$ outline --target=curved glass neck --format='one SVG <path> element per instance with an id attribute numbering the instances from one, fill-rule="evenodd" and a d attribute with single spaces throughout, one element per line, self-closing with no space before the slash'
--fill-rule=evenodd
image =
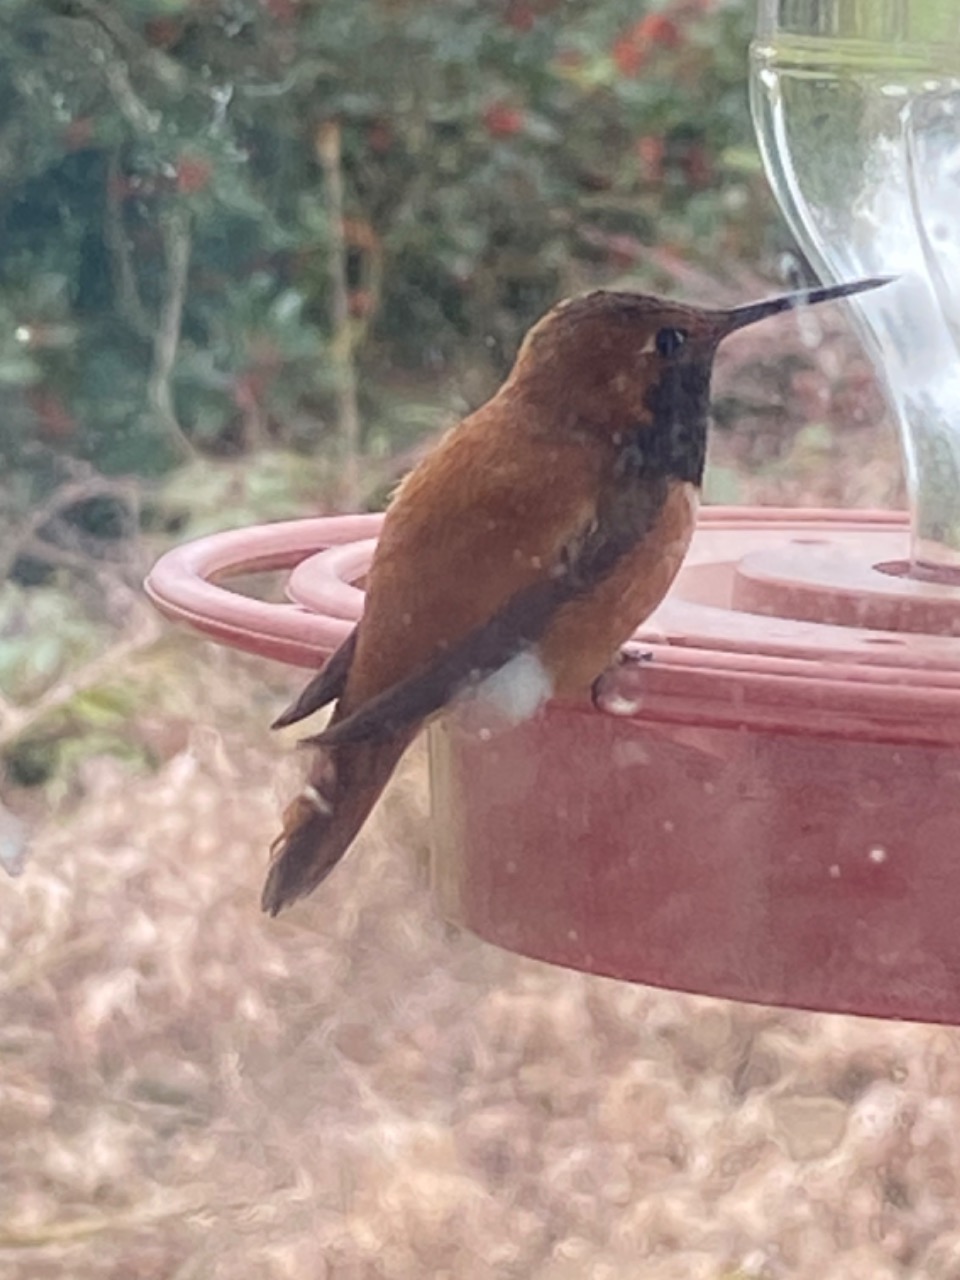
<path id="1" fill-rule="evenodd" d="M 757 31 L 751 54 L 751 102 L 768 178 L 799 244 L 826 282 L 882 273 L 902 277 L 898 284 L 852 303 L 868 348 L 897 413 L 912 515 L 912 566 L 917 577 L 960 568 L 960 3 L 954 0 L 761 0 Z"/>

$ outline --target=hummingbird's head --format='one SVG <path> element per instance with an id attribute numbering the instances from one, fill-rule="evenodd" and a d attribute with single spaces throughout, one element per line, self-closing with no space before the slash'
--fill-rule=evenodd
<path id="1" fill-rule="evenodd" d="M 537 409 L 541 428 L 594 435 L 618 445 L 627 439 L 649 457 L 650 465 L 698 484 L 702 478 L 712 365 L 719 343 L 731 333 L 778 313 L 840 298 L 888 284 L 889 278 L 874 278 L 832 286 L 806 289 L 726 310 L 698 308 L 649 295 L 600 290 L 562 302 L 541 319 L 526 335 L 507 385 L 525 394 Z"/>

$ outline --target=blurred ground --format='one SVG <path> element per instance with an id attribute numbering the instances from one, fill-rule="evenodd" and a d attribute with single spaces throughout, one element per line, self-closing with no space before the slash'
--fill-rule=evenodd
<path id="1" fill-rule="evenodd" d="M 183 636 L 169 647 L 180 681 L 176 705 L 156 706 L 147 720 L 162 768 L 137 774 L 108 759 L 87 763 L 82 798 L 37 830 L 31 861 L 20 881 L 0 881 L 4 928 L 0 943 L 0 1274 L 13 1280 L 220 1280 L 420 1280 L 722 1280 L 793 1277 L 803 1280 L 958 1280 L 960 1255 L 960 1031 L 748 1008 L 595 980 L 501 954 L 447 928 L 434 917 L 421 877 L 427 845 L 425 752 L 415 751 L 351 856 L 317 896 L 277 922 L 262 918 L 256 903 L 280 802 L 299 766 L 264 729 L 294 678 Z M 738 501 L 888 503 L 897 499 L 899 469 L 892 441 L 863 388 L 846 436 L 808 426 L 774 449 L 765 418 L 714 436 L 714 480 Z M 817 406 L 850 388 L 850 360 L 837 357 L 844 374 L 782 388 L 785 400 L 807 392 Z M 731 391 L 766 405 L 777 399 L 758 371 L 755 389 L 741 373 Z"/>
<path id="2" fill-rule="evenodd" d="M 951 1030 L 779 1012 L 637 989 L 516 959 L 448 930 L 434 918 L 418 873 L 425 851 L 425 758 L 415 753 L 356 850 L 316 899 L 273 923 L 256 910 L 266 848 L 275 828 L 277 752 L 262 731 L 265 669 L 186 640 L 182 665 L 208 723 L 188 730 L 160 773 L 132 779 L 109 762 L 90 772 L 87 795 L 67 823 L 42 833 L 25 877 L 4 884 L 0 1116 L 3 1150 L 0 1273 L 14 1280 L 206 1277 L 365 1280 L 447 1277 L 451 1280 L 609 1280 L 765 1277 L 950 1279 L 960 1274 L 960 1034 Z"/>

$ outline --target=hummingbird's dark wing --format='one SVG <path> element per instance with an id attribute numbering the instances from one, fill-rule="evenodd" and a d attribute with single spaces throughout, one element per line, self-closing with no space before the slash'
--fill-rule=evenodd
<path id="1" fill-rule="evenodd" d="M 552 615 L 567 596 L 559 580 L 546 579 L 522 590 L 489 622 L 471 632 L 450 650 L 431 659 L 428 665 L 369 700 L 345 718 L 307 741 L 312 745 L 332 746 L 396 737 L 404 728 L 422 721 L 446 705 L 459 692 L 478 683 L 504 665 L 525 648 L 533 644 L 546 628 Z M 568 587 L 571 580 L 566 578 L 563 585 Z"/>
<path id="2" fill-rule="evenodd" d="M 357 631 L 356 626 L 344 642 L 334 652 L 320 671 L 311 680 L 298 697 L 272 724 L 273 729 L 283 728 L 302 720 L 338 698 L 342 694 L 353 658 L 356 645 Z"/>
<path id="3" fill-rule="evenodd" d="M 311 745 L 330 746 L 390 739 L 431 716 L 462 691 L 476 685 L 525 650 L 537 645 L 563 607 L 590 594 L 653 527 L 664 500 L 660 485 L 618 493 L 576 537 L 564 545 L 555 564 L 545 567 L 543 576 L 514 593 L 490 619 L 469 632 L 447 650 L 434 654 L 425 665 L 376 695 L 308 741 Z"/>

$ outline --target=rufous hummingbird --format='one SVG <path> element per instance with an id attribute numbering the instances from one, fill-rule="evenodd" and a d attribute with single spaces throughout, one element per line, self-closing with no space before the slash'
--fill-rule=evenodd
<path id="1" fill-rule="evenodd" d="M 559 303 L 527 333 L 507 380 L 493 398 L 455 427 L 403 481 L 387 511 L 369 572 L 362 620 L 274 727 L 289 725 L 335 701 L 329 726 L 308 741 L 315 749 L 308 782 L 286 810 L 261 901 L 271 915 L 317 888 L 347 851 L 410 742 L 427 721 L 454 700 L 470 693 L 502 720 L 520 722 L 554 696 L 585 696 L 622 645 L 662 601 L 682 564 L 693 534 L 705 461 L 711 373 L 717 346 L 728 334 L 780 312 L 848 296 L 889 282 L 879 278 L 805 290 L 726 310 L 703 309 L 641 294 L 600 290 Z"/>

